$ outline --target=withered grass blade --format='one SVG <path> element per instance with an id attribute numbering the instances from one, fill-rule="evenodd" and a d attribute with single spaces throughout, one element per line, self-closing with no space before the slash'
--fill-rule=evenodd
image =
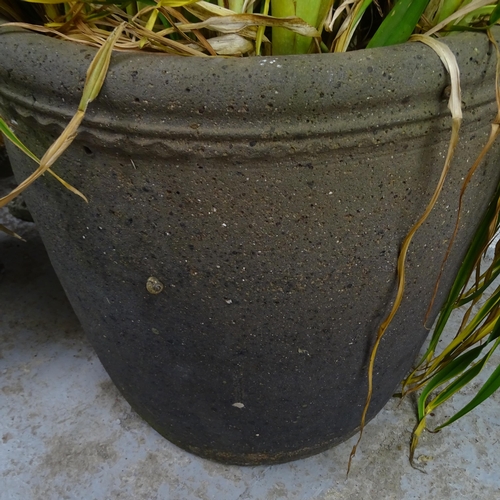
<path id="1" fill-rule="evenodd" d="M 354 34 L 367 8 L 372 4 L 372 0 L 356 0 L 352 8 L 347 11 L 347 15 L 340 27 L 338 31 L 332 46 L 332 52 L 346 52 Z"/>
<path id="2" fill-rule="evenodd" d="M 247 39 L 237 34 L 228 34 L 215 37 L 211 37 L 207 42 L 218 55 L 240 55 L 245 54 L 254 50 L 254 44 Z"/>
<path id="3" fill-rule="evenodd" d="M 433 296 L 430 302 L 426 315 L 425 322 L 426 322 L 432 308 L 435 298 L 437 294 L 440 281 L 445 265 L 458 232 L 460 219 L 463 207 L 463 199 L 467 188 L 474 174 L 482 163 L 486 155 L 490 150 L 493 145 L 500 134 L 500 51 L 496 41 L 488 29 L 487 34 L 490 41 L 495 48 L 497 56 L 496 65 L 496 80 L 495 89 L 497 108 L 497 114 L 491 125 L 491 131 L 487 142 L 472 165 L 463 181 L 459 197 L 455 226 L 452 237 L 450 239 L 446 253 L 443 259 L 438 277 L 434 289 Z"/>
<path id="4" fill-rule="evenodd" d="M 0 133 L 7 139 L 17 147 L 30 158 L 37 163 L 41 162 L 36 155 L 29 150 L 22 142 L 11 130 L 8 126 L 6 122 L 0 117 Z"/>
<path id="5" fill-rule="evenodd" d="M 276 27 L 283 28 L 308 37 L 319 37 L 320 34 L 318 30 L 301 19 L 296 17 L 279 18 L 257 14 L 237 14 L 235 15 L 220 17 L 212 17 L 202 22 L 179 25 L 178 28 L 182 30 L 189 30 L 205 28 L 224 33 L 236 33 L 247 27 L 254 26 Z"/>
<path id="6" fill-rule="evenodd" d="M 2 118 L 0 116 L 0 133 L 2 134 L 11 142 L 35 162 L 40 165 L 40 161 L 36 155 L 34 155 L 10 129 Z M 48 173 L 52 175 L 55 178 L 66 188 L 83 199 L 84 201 L 88 202 L 87 198 L 77 189 L 63 179 L 50 169 L 48 169 Z"/>
<path id="7" fill-rule="evenodd" d="M 0 207 L 4 206 L 11 201 L 28 187 L 39 177 L 53 165 L 56 160 L 60 157 L 73 141 L 77 133 L 77 130 L 83 119 L 88 105 L 98 94 L 104 81 L 110 61 L 113 45 L 122 30 L 124 25 L 120 24 L 110 36 L 102 47 L 99 49 L 89 67 L 83 91 L 83 95 L 76 113 L 62 133 L 49 148 L 40 161 L 40 165 L 28 178 L 23 181 L 7 195 L 0 199 Z"/>
<path id="8" fill-rule="evenodd" d="M 479 8 L 496 3 L 494 0 L 473 0 L 436 25 L 431 29 L 424 34 L 428 36 L 435 34 L 444 28 L 450 23 L 455 20 L 460 18 L 470 13 Z"/>
<path id="9" fill-rule="evenodd" d="M 397 294 L 391 310 L 380 326 L 370 355 L 368 371 L 368 387 L 366 400 L 361 419 L 359 437 L 350 454 L 347 475 L 358 446 L 361 440 L 366 422 L 366 418 L 373 392 L 373 377 L 374 367 L 379 346 L 382 339 L 398 310 L 403 299 L 405 286 L 405 268 L 407 252 L 414 235 L 427 219 L 436 203 L 442 190 L 459 138 L 459 131 L 462 118 L 461 101 L 460 74 L 456 58 L 450 49 L 443 43 L 425 36 L 417 36 L 411 39 L 427 44 L 437 53 L 450 75 L 451 87 L 451 92 L 448 105 L 452 115 L 452 131 L 447 154 L 440 177 L 433 194 L 424 212 L 411 229 L 403 241 L 397 263 Z"/>
<path id="10" fill-rule="evenodd" d="M 444 403 L 479 375 L 500 343 L 500 287 L 496 287 L 494 291 L 473 314 L 473 309 L 499 273 L 500 259 L 500 244 L 496 246 L 493 262 L 484 273 L 481 273 L 481 257 L 491 242 L 500 222 L 500 185 L 481 222 L 462 264 L 446 302 L 440 313 L 429 347 L 417 366 L 406 379 L 403 384 L 403 393 L 408 393 L 423 388 L 418 400 L 418 415 L 419 421 L 413 433 L 409 457 L 412 462 L 419 438 L 426 426 L 426 418 L 428 414 Z M 472 176 L 499 135 L 500 119 L 500 51 L 497 43 L 488 30 L 488 36 L 496 51 L 497 60 L 496 71 L 496 87 L 497 115 L 492 123 L 489 138 L 470 169 L 462 185 L 460 197 L 461 198 Z M 500 386 L 500 367 L 497 368 L 471 401 L 437 428 L 439 430 L 455 421 L 474 409 L 497 390 Z M 469 307 L 453 340 L 442 349 L 439 355 L 435 355 L 437 346 L 452 310 L 470 303 Z M 469 291 L 464 291 L 467 283 L 475 271 L 476 275 L 475 281 Z M 479 355 L 488 346 L 489 350 L 479 361 L 475 361 Z M 427 401 L 434 390 L 437 394 L 431 401 Z M 456 225 L 453 237 L 456 233 Z"/>
<path id="11" fill-rule="evenodd" d="M 22 237 L 13 231 L 4 226 L 5 225 L 0 224 L 0 231 L 5 233 L 10 236 L 18 239 L 24 242 L 26 242 L 26 240 L 22 238 Z"/>
<path id="12" fill-rule="evenodd" d="M 110 62 L 112 50 L 116 41 L 121 34 L 126 24 L 122 22 L 107 39 L 103 46 L 99 49 L 96 55 L 92 61 L 87 71 L 86 80 L 81 100 L 78 109 L 80 111 L 85 112 L 88 104 L 96 98 L 100 91 L 106 77 Z M 76 133 L 76 128 L 69 133 Z M 81 121 L 75 120 L 79 124 Z"/>

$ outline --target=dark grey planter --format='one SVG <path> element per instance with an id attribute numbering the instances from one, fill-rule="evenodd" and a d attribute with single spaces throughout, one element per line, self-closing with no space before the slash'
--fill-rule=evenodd
<path id="1" fill-rule="evenodd" d="M 440 173 L 451 129 L 445 94 L 449 79 L 440 61 L 427 46 L 415 44 L 337 55 L 233 59 L 192 59 L 149 54 L 115 54 L 101 96 L 91 105 L 78 137 L 54 170 L 87 195 L 91 203 L 85 204 L 46 175 L 27 191 L 26 198 L 64 288 L 106 370 L 133 408 L 167 439 L 194 453 L 227 463 L 258 464 L 287 461 L 317 453 L 349 437 L 357 429 L 366 394 L 367 361 L 376 330 L 395 296 L 395 262 L 401 241 L 426 206 Z M 465 114 L 460 146 L 441 200 L 409 251 L 406 298 L 381 346 L 375 373 L 375 391 L 369 417 L 379 412 L 409 369 L 427 333 L 423 321 L 439 266 L 454 224 L 461 181 L 486 139 L 494 115 L 494 56 L 484 35 L 466 34 L 448 39 L 461 65 Z M 0 32 L 0 113 L 33 151 L 41 156 L 75 111 L 93 49 L 11 29 Z M 490 154 L 468 189 L 460 233 L 446 269 L 431 321 L 443 300 L 473 232 L 499 180 L 498 149 Z M 13 147 L 8 151 L 18 179 L 27 176 L 35 166 Z"/>

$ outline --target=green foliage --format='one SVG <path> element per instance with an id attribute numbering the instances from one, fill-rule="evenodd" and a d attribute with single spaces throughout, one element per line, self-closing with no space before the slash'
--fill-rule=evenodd
<path id="1" fill-rule="evenodd" d="M 104 33 L 109 33 L 122 22 L 126 22 L 126 29 L 116 44 L 120 49 L 135 49 L 152 50 L 184 55 L 205 55 L 300 54 L 312 52 L 334 52 L 404 43 L 413 34 L 422 34 L 444 22 L 448 31 L 469 27 L 483 29 L 499 20 L 500 14 L 498 0 L 473 0 L 469 4 L 456 0 L 398 0 L 390 9 L 390 1 L 354 0 L 347 2 L 336 0 L 214 0 L 207 1 L 185 0 L 70 0 L 63 2 L 56 0 L 0 0 L 0 15 L 10 20 L 42 25 L 55 36 L 59 33 L 69 39 L 100 47 Z M 87 28 L 82 30 L 82 21 Z"/>
<path id="2" fill-rule="evenodd" d="M 273 0 L 271 3 L 271 11 L 272 15 L 279 18 L 288 17 L 298 17 L 317 29 L 320 30 L 333 3 L 333 0 Z M 272 49 L 273 55 L 290 54 L 302 54 L 307 53 L 313 50 L 314 41 L 310 37 L 306 37 L 282 28 L 273 28 L 272 37 L 273 42 Z"/>
<path id="3" fill-rule="evenodd" d="M 438 318 L 429 346 L 416 368 L 403 383 L 403 394 L 422 389 L 418 401 L 418 423 L 413 436 L 410 455 L 412 459 L 421 433 L 426 427 L 426 416 L 447 401 L 479 375 L 483 369 L 491 365 L 491 357 L 500 344 L 500 286 L 498 279 L 500 272 L 500 243 L 497 243 L 493 259 L 485 271 L 481 272 L 482 258 L 500 224 L 500 184 L 486 213 L 480 223 L 450 292 Z M 497 390 L 500 386 L 500 366 L 497 366 L 472 400 L 435 429 L 441 430 L 474 409 Z M 437 347 L 452 311 L 463 307 L 467 307 L 464 319 L 453 340 L 437 353 Z M 493 122 L 489 145 L 498 136 L 498 125 Z M 466 287 L 472 278 L 472 286 Z"/>
<path id="4" fill-rule="evenodd" d="M 368 48 L 392 45 L 406 42 L 414 31 L 424 11 L 428 4 L 428 0 L 397 0 L 394 6 L 368 44 Z"/>

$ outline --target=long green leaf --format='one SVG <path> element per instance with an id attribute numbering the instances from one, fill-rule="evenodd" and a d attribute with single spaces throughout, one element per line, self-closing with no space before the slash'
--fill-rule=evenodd
<path id="1" fill-rule="evenodd" d="M 479 346 L 468 351 L 451 362 L 438 372 L 426 385 L 419 397 L 418 402 L 418 416 L 421 420 L 425 415 L 426 402 L 430 393 L 443 384 L 457 376 L 465 370 L 479 355 L 483 349 L 483 346 Z"/>
<path id="2" fill-rule="evenodd" d="M 421 419 L 427 414 L 450 398 L 478 375 L 485 366 L 489 359 L 500 343 L 500 322 L 497 321 L 492 333 L 486 343 L 475 348 L 458 357 L 446 367 L 441 370 L 437 374 L 424 390 L 419 400 L 419 419 Z M 441 379 L 441 384 L 452 378 L 451 374 L 455 375 L 459 374 L 451 384 L 438 394 L 429 404 L 425 404 L 425 400 L 428 394 L 438 385 L 433 381 Z M 464 369 L 469 366 L 484 348 L 494 340 L 494 344 L 490 349 L 488 353 L 478 362 L 465 371 Z M 492 394 L 490 393 L 461 415 L 452 417 L 455 420 L 472 409 Z M 444 424 L 438 428 L 444 427 Z"/>
<path id="3" fill-rule="evenodd" d="M 427 368 L 426 374 L 435 374 L 434 378 L 429 381 L 422 394 L 422 401 L 425 401 L 426 395 L 443 383 L 459 374 L 459 367 L 466 368 L 479 354 L 486 346 L 500 337 L 500 319 L 497 313 L 491 320 L 487 320 L 476 332 L 474 338 L 481 331 L 486 333 L 491 330 L 491 332 L 486 342 L 473 349 L 468 350 L 463 354 L 457 354 L 457 351 L 453 352 L 447 357 L 441 357 L 440 362 Z M 471 339 L 476 343 L 486 335 L 483 335 L 479 338 L 473 339 L 474 328 L 470 333 L 458 346 L 461 351 L 464 346 L 467 347 L 467 340 Z M 497 307 L 497 303 L 493 306 Z"/>
<path id="4" fill-rule="evenodd" d="M 0 132 L 11 142 L 28 156 L 37 163 L 41 161 L 33 154 L 11 130 L 8 126 L 6 122 L 0 117 Z"/>
<path id="5" fill-rule="evenodd" d="M 473 287 L 470 291 L 463 295 L 461 299 L 457 300 L 456 305 L 457 308 L 461 307 L 469 303 L 482 296 L 485 291 L 489 289 L 492 284 L 500 274 L 500 256 L 496 256 L 494 261 L 492 265 L 489 269 L 490 273 L 487 278 L 483 273 L 478 284 Z"/>
<path id="6" fill-rule="evenodd" d="M 461 18 L 482 7 L 495 3 L 494 0 L 473 0 L 468 3 L 464 2 L 462 7 L 449 16 L 445 19 L 437 24 L 431 29 L 424 34 L 429 35 L 429 36 L 438 32 L 444 28 L 453 21 Z"/>
<path id="7" fill-rule="evenodd" d="M 384 20 L 368 44 L 368 48 L 387 46 L 406 42 L 412 34 L 429 1 L 427 0 L 398 0 L 388 15 Z"/>
<path id="8" fill-rule="evenodd" d="M 435 19 L 434 20 L 433 24 L 436 24 L 442 21 L 454 13 L 462 4 L 462 0 L 444 0 L 441 4 Z"/>
<path id="9" fill-rule="evenodd" d="M 435 429 L 439 430 L 449 425 L 466 414 L 471 411 L 493 394 L 500 386 L 500 364 L 494 371 L 472 400 L 463 408 L 443 424 Z"/>
<path id="10" fill-rule="evenodd" d="M 430 372 L 437 370 L 441 364 L 451 358 L 458 353 L 469 346 L 470 340 L 474 340 L 473 334 L 481 324 L 490 314 L 493 308 L 499 304 L 500 288 L 495 291 L 494 296 L 490 297 L 473 318 L 467 322 L 467 324 L 445 348 L 441 353 L 432 360 L 432 362 L 425 368 Z M 484 329 L 492 326 L 487 323 L 481 327 Z"/>
<path id="11" fill-rule="evenodd" d="M 489 24 L 490 27 L 495 25 L 500 19 L 500 2 L 498 2 L 495 7 L 493 11 L 490 15 Z"/>
<path id="12" fill-rule="evenodd" d="M 450 316 L 462 291 L 467 284 L 472 274 L 473 270 L 480 258 L 489 240 L 489 230 L 491 222 L 496 213 L 497 202 L 500 198 L 500 182 L 488 208 L 479 225 L 456 277 L 447 299 L 441 310 L 429 345 L 418 365 L 422 364 L 431 357 L 435 350 Z"/>
<path id="13" fill-rule="evenodd" d="M 454 395 L 463 387 L 477 376 L 484 367 L 488 358 L 484 357 L 477 363 L 463 373 L 442 391 L 429 403 L 428 402 L 426 413 L 436 408 L 452 397 Z"/>

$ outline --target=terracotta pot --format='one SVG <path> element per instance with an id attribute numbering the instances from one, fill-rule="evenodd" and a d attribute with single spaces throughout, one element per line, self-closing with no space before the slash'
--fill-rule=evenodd
<path id="1" fill-rule="evenodd" d="M 426 45 L 412 44 L 345 54 L 233 59 L 183 58 L 152 54 L 115 54 L 101 96 L 93 103 L 73 145 L 56 164 L 55 171 L 89 197 L 87 205 L 46 175 L 27 191 L 26 198 L 65 291 L 106 370 L 132 407 L 167 439 L 198 455 L 233 464 L 260 464 L 286 461 L 317 453 L 349 437 L 357 429 L 366 394 L 367 361 L 377 327 L 389 308 L 395 293 L 395 265 L 401 240 L 426 206 L 441 171 L 451 133 L 446 97 L 448 76 L 437 56 Z M 441 261 L 454 224 L 461 181 L 487 137 L 495 111 L 494 77 L 495 57 L 483 35 L 465 34 L 447 39 L 461 66 L 465 114 L 460 145 L 441 200 L 409 250 L 406 298 L 381 346 L 375 373 L 375 391 L 369 417 L 379 412 L 409 369 L 427 333 L 423 321 Z M 0 113 L 34 152 L 41 156 L 75 112 L 93 49 L 18 30 L 3 29 L 0 34 Z M 461 228 L 427 326 L 432 324 L 477 224 L 499 180 L 499 149 L 491 153 L 468 188 Z M 35 165 L 9 145 L 9 155 L 19 180 L 30 174 Z"/>

